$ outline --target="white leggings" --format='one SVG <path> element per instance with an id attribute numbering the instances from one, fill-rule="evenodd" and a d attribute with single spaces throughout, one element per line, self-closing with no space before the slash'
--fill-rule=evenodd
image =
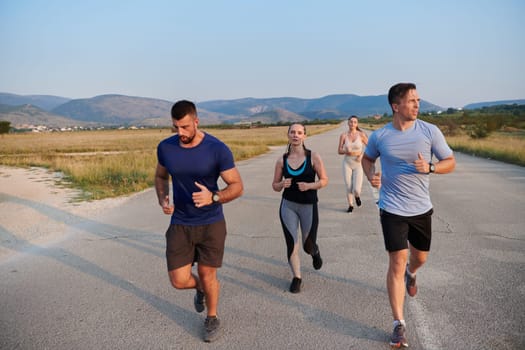
<path id="1" fill-rule="evenodd" d="M 363 170 L 361 162 L 357 161 L 357 157 L 353 156 L 345 156 L 343 160 L 343 175 L 346 187 L 348 204 L 353 206 L 353 196 L 360 197 L 362 187 L 363 177 Z"/>

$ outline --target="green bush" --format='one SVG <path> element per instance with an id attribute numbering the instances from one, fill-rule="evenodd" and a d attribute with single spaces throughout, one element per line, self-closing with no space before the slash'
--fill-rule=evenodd
<path id="1" fill-rule="evenodd" d="M 485 138 L 489 136 L 490 132 L 489 128 L 486 123 L 480 122 L 479 122 L 475 124 L 470 128 L 469 133 L 470 137 L 476 139 Z"/>
<path id="2" fill-rule="evenodd" d="M 0 121 L 0 134 L 5 134 L 9 133 L 10 129 L 10 124 L 12 124 L 8 121 Z"/>

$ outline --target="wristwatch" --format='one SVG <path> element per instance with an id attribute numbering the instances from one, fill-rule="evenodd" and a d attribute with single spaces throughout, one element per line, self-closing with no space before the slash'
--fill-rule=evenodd
<path id="1" fill-rule="evenodd" d="M 219 196 L 218 192 L 213 192 L 212 195 L 212 203 L 218 203 L 220 200 L 220 196 Z"/>
<path id="2" fill-rule="evenodd" d="M 434 173 L 435 171 L 435 166 L 434 164 L 430 162 L 429 165 L 429 173 Z"/>

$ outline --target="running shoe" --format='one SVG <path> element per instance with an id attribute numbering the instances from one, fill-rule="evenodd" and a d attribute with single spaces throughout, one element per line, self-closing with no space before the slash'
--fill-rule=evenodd
<path id="1" fill-rule="evenodd" d="M 355 198 L 357 206 L 360 207 L 362 203 L 361 204 L 361 200 L 360 197 L 357 197 Z"/>
<path id="2" fill-rule="evenodd" d="M 204 302 L 204 298 L 205 296 L 204 292 L 197 290 L 194 297 L 194 304 L 195 310 L 199 313 L 203 312 L 205 308 Z"/>
<path id="3" fill-rule="evenodd" d="M 353 207 L 354 206 L 350 205 L 347 210 L 347 212 L 351 213 L 353 211 Z"/>
<path id="4" fill-rule="evenodd" d="M 394 329 L 391 337 L 390 344 L 391 346 L 395 348 L 408 347 L 408 343 L 404 335 L 405 333 L 405 328 L 402 324 L 398 324 Z"/>
<path id="5" fill-rule="evenodd" d="M 406 288 L 409 296 L 414 297 L 417 293 L 416 276 L 412 277 L 408 274 L 408 264 L 405 273 L 405 278 Z"/>
<path id="6" fill-rule="evenodd" d="M 319 250 L 315 255 L 312 256 L 312 263 L 315 270 L 317 270 L 321 269 L 323 262 L 323 261 L 320 255 L 320 254 Z"/>
<path id="7" fill-rule="evenodd" d="M 216 317 L 209 317 L 209 316 L 205 319 L 204 328 L 204 341 L 207 342 L 212 342 L 216 340 L 219 336 L 221 327 L 220 326 L 220 320 Z"/>
<path id="8" fill-rule="evenodd" d="M 301 289 L 301 282 L 302 282 L 301 278 L 294 277 L 291 283 L 289 290 L 292 293 L 299 293 Z"/>

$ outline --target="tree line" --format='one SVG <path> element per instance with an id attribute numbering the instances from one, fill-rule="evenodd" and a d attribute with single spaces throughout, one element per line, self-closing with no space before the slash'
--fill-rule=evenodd
<path id="1" fill-rule="evenodd" d="M 463 110 L 451 108 L 439 114 L 435 112 L 422 112 L 419 118 L 434 124 L 438 126 L 443 132 L 446 135 L 454 136 L 459 134 L 466 133 L 473 138 L 484 138 L 496 131 L 521 131 L 525 130 L 525 105 L 511 104 L 513 105 L 499 105 L 470 110 Z M 389 122 L 392 116 L 385 114 L 380 118 L 369 117 L 361 119 L 361 123 L 367 123 L 371 125 L 383 124 Z"/>

